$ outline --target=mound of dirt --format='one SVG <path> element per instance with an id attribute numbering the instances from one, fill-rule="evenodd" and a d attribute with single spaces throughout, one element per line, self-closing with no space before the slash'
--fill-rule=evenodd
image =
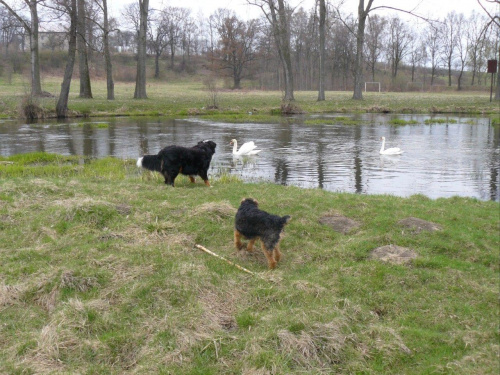
<path id="1" fill-rule="evenodd" d="M 395 264 L 405 264 L 410 263 L 413 259 L 417 258 L 417 253 L 411 249 L 394 245 L 387 245 L 374 249 L 371 254 L 369 258 L 380 260 L 384 262 Z"/>
<path id="2" fill-rule="evenodd" d="M 438 224 L 423 220 L 418 218 L 413 217 L 409 217 L 401 220 L 397 223 L 400 225 L 406 227 L 410 229 L 416 233 L 419 233 L 423 231 L 430 232 L 439 231 L 437 230 L 442 230 L 442 227 Z"/>
<path id="3" fill-rule="evenodd" d="M 324 216 L 319 219 L 319 222 L 330 227 L 335 231 L 343 234 L 347 234 L 352 231 L 358 228 L 361 225 L 357 222 L 347 217 L 340 215 L 327 215 L 329 216 Z"/>

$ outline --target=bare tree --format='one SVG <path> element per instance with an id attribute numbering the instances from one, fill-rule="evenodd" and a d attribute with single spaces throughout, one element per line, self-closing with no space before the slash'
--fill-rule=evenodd
<path id="1" fill-rule="evenodd" d="M 189 9 L 169 6 L 164 8 L 162 12 L 162 24 L 165 29 L 166 37 L 166 41 L 168 46 L 170 50 L 170 69 L 173 70 L 175 62 L 176 49 L 180 43 L 182 37 L 183 25 L 182 27 L 183 20 L 186 20 L 189 16 Z"/>
<path id="2" fill-rule="evenodd" d="M 415 73 L 417 68 L 422 62 L 425 59 L 426 55 L 425 45 L 422 41 L 418 35 L 412 33 L 409 48 L 408 58 L 411 68 L 411 82 L 415 82 Z"/>
<path id="3" fill-rule="evenodd" d="M 38 5 L 44 0 L 23 0 L 24 5 L 29 9 L 30 17 L 30 22 L 26 21 L 22 16 L 23 8 L 15 8 L 12 0 L 11 4 L 4 0 L 0 0 L 0 4 L 4 5 L 9 12 L 16 17 L 23 26 L 30 39 L 31 70 L 31 96 L 39 96 L 43 94 L 41 86 L 39 50 L 39 26 Z"/>
<path id="4" fill-rule="evenodd" d="M 371 77 L 372 81 L 375 81 L 375 72 L 376 66 L 380 58 L 382 51 L 382 45 L 385 35 L 385 28 L 387 23 L 386 19 L 378 15 L 374 15 L 369 17 L 367 25 L 366 44 L 366 63 L 371 72 Z"/>
<path id="5" fill-rule="evenodd" d="M 470 85 L 472 86 L 476 83 L 476 79 L 479 82 L 480 67 L 484 58 L 485 42 L 484 27 L 486 23 L 483 16 L 478 13 L 473 12 L 468 20 L 467 37 L 470 46 L 468 60 L 469 71 L 472 73 Z"/>
<path id="6" fill-rule="evenodd" d="M 349 87 L 352 87 L 353 71 L 355 56 L 355 49 L 356 43 L 355 36 L 351 31 L 354 27 L 355 20 L 351 18 L 343 23 L 337 21 L 333 26 L 331 32 L 329 50 L 331 54 L 330 58 L 332 62 L 331 75 L 332 73 L 332 84 L 339 89 L 344 90 L 348 90 Z M 346 25 L 348 23 L 348 28 Z"/>
<path id="7" fill-rule="evenodd" d="M 457 53 L 458 74 L 457 81 L 457 90 L 462 90 L 462 79 L 464 71 L 469 54 L 470 47 L 471 47 L 469 43 L 470 39 L 466 35 L 468 29 L 468 25 L 466 20 L 463 14 L 459 14 L 457 20 L 457 39 L 456 43 Z"/>
<path id="8" fill-rule="evenodd" d="M 356 35 L 356 57 L 354 63 L 354 88 L 353 99 L 358 100 L 362 100 L 363 69 L 364 60 L 363 51 L 365 35 L 366 19 L 371 12 L 381 9 L 389 9 L 409 14 L 427 21 L 427 19 L 416 14 L 414 12 L 383 5 L 372 8 L 374 0 L 369 0 L 365 8 L 365 0 L 359 0 L 358 7 L 358 20 L 356 29 L 354 32 L 344 20 L 343 22 L 349 28 L 352 33 Z M 341 20 L 343 19 L 338 8 L 337 11 Z"/>
<path id="9" fill-rule="evenodd" d="M 290 43 L 289 18 L 291 11 L 284 0 L 247 0 L 249 4 L 260 7 L 271 26 L 273 33 L 284 75 L 284 84 L 285 92 L 283 100 L 286 101 L 294 101 L 294 85 Z"/>
<path id="10" fill-rule="evenodd" d="M 77 35 L 77 24 L 78 20 L 77 9 L 77 0 L 70 0 L 70 3 L 66 0 L 57 0 L 56 5 L 57 6 L 68 14 L 70 18 L 69 43 L 68 52 L 68 57 L 63 80 L 59 97 L 56 107 L 56 114 L 58 118 L 63 118 L 67 117 L 69 94 L 72 77 L 76 55 Z"/>
<path id="11" fill-rule="evenodd" d="M 149 7 L 149 0 L 138 0 L 139 6 L 139 23 L 137 63 L 137 68 L 136 83 L 134 95 L 134 99 L 147 99 L 146 88 L 146 59 L 147 55 L 146 51 L 147 31 L 147 26 Z"/>
<path id="12" fill-rule="evenodd" d="M 190 69 L 191 57 L 191 51 L 195 37 L 194 36 L 198 28 L 191 16 L 191 9 L 181 8 L 186 10 L 186 15 L 181 21 L 181 33 L 180 44 L 182 55 L 181 70 L 186 70 Z"/>
<path id="13" fill-rule="evenodd" d="M 166 29 L 165 25 L 162 21 L 161 15 L 154 15 L 148 23 L 148 43 L 150 50 L 154 53 L 155 59 L 155 72 L 154 76 L 157 80 L 160 75 L 159 61 L 161 56 L 168 45 L 168 42 L 166 38 Z"/>
<path id="14" fill-rule="evenodd" d="M 77 4 L 78 10 L 77 14 L 78 18 L 77 27 L 77 47 L 79 63 L 80 91 L 80 98 L 93 98 L 92 94 L 88 61 L 87 48 L 87 42 L 86 37 L 87 33 L 86 26 L 86 19 L 85 0 L 77 0 Z"/>
<path id="15" fill-rule="evenodd" d="M 107 100 L 115 100 L 114 92 L 114 88 L 113 73 L 109 43 L 109 36 L 111 31 L 109 26 L 108 11 L 107 0 L 95 0 L 98 7 L 102 10 L 103 14 L 103 24 L 101 25 L 97 23 L 98 27 L 100 27 L 102 31 L 103 45 L 103 50 L 105 62 L 105 66 L 107 82 Z"/>
<path id="16" fill-rule="evenodd" d="M 252 20 L 245 22 L 237 18 L 235 14 L 224 16 L 218 19 L 217 25 L 217 29 L 219 36 L 219 48 L 214 50 L 212 57 L 215 62 L 214 66 L 223 71 L 229 76 L 233 78 L 233 89 L 240 89 L 244 71 L 255 58 L 254 47 L 258 29 L 258 25 L 256 20 Z"/>
<path id="17" fill-rule="evenodd" d="M 325 0 L 319 0 L 319 63 L 318 96 L 318 101 L 325 101 L 325 60 L 326 56 L 325 43 L 325 38 L 326 18 L 327 12 Z"/>
<path id="18" fill-rule="evenodd" d="M 354 86 L 353 99 L 358 100 L 362 100 L 363 69 L 364 59 L 363 54 L 365 31 L 366 19 L 370 11 L 374 0 L 369 0 L 365 9 L 364 0 L 359 0 L 358 9 L 358 23 L 356 33 L 356 53 L 354 71 Z"/>
<path id="19" fill-rule="evenodd" d="M 23 34 L 24 27 L 23 26 L 16 17 L 5 8 L 0 6 L 0 44 L 3 44 L 5 51 L 5 56 L 9 56 L 9 46 L 14 42 L 16 37 Z"/>
<path id="20" fill-rule="evenodd" d="M 458 27 L 457 25 L 458 21 L 458 17 L 457 13 L 453 11 L 447 14 L 445 18 L 442 31 L 443 43 L 442 55 L 446 65 L 448 74 L 448 86 L 451 87 L 452 83 L 452 70 L 454 61 L 458 32 L 457 34 Z"/>
<path id="21" fill-rule="evenodd" d="M 497 41 L 500 36 L 500 13 L 493 14 L 486 9 L 485 4 L 489 3 L 490 4 L 494 4 L 498 5 L 500 2 L 500 0 L 477 0 L 478 3 L 482 8 L 489 18 L 490 22 L 485 26 L 485 30 L 491 26 L 496 24 Z M 495 94 L 495 100 L 500 102 L 500 64 L 497 64 L 497 71 L 496 75 L 497 82 Z M 498 52 L 498 57 L 497 61 L 500 61 L 500 48 L 497 44 L 495 56 Z"/>
<path id="22" fill-rule="evenodd" d="M 408 27 L 398 17 L 394 17 L 389 21 L 390 26 L 388 50 L 388 53 L 391 64 L 391 73 L 393 80 L 396 78 L 398 72 L 399 66 L 405 56 L 408 54 L 410 45 L 412 40 L 411 36 L 412 34 Z"/>
<path id="23" fill-rule="evenodd" d="M 440 61 L 439 57 L 439 53 L 441 49 L 441 43 L 442 39 L 441 34 L 441 28 L 437 28 L 432 24 L 428 24 L 424 32 L 423 37 L 423 41 L 426 46 L 426 53 L 430 60 L 431 74 L 431 80 L 430 84 L 431 86 L 434 84 L 434 80 L 436 76 Z"/>
<path id="24" fill-rule="evenodd" d="M 311 12 L 307 12 L 302 8 L 297 9 L 290 19 L 290 31 L 291 47 L 293 62 L 294 88 L 298 88 L 302 90 L 311 90 L 313 82 L 317 82 L 315 75 L 317 75 L 319 57 L 318 54 L 318 34 L 317 30 L 318 26 L 316 11 Z"/>

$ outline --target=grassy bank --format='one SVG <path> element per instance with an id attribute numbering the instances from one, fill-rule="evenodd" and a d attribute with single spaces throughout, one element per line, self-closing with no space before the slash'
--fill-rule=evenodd
<path id="1" fill-rule="evenodd" d="M 0 373 L 73 373 L 92 374 L 121 373 L 198 374 L 497 374 L 499 370 L 498 294 L 499 290 L 499 203 L 459 198 L 431 200 L 419 195 L 408 198 L 343 194 L 266 184 L 245 184 L 226 176 L 212 177 L 212 189 L 180 177 L 175 188 L 165 187 L 158 175 L 139 171 L 132 162 L 109 158 L 91 161 L 47 154 L 29 154 L 0 159 Z M 284 257 L 275 271 L 268 271 L 266 259 L 259 251 L 252 255 L 236 252 L 232 242 L 234 215 L 242 197 L 256 197 L 264 210 L 293 216 L 281 245 Z M 412 249 L 418 257 L 407 265 L 387 263 L 370 257 L 373 248 L 391 244 Z M 344 235 L 319 222 L 323 216 L 344 215 L 360 225 Z M 442 228 L 432 233 L 403 227 L 399 220 L 410 217 L 426 219 Z M 254 277 L 193 247 L 197 243 L 258 274 Z"/>
<path id="2" fill-rule="evenodd" d="M 273 114 L 279 113 L 282 95 L 280 91 L 244 91 L 220 90 L 216 93 L 218 109 L 212 110 L 207 109 L 213 102 L 210 93 L 203 84 L 201 78 L 192 78 L 182 81 L 161 82 L 150 80 L 147 86 L 148 100 L 133 100 L 134 83 L 117 82 L 115 86 L 116 100 L 112 101 L 106 100 L 106 86 L 104 81 L 94 81 L 92 88 L 95 99 L 80 99 L 77 81 L 72 84 L 69 106 L 71 116 L 111 116 L 156 115 L 179 117 L 193 115 L 227 121 L 248 121 L 253 122 L 278 120 Z M 363 102 L 352 100 L 352 92 L 327 92 L 325 101 L 317 102 L 317 91 L 295 91 L 296 106 L 307 113 L 353 113 L 377 112 L 386 113 L 447 113 L 491 115 L 498 119 L 500 113 L 498 102 L 489 103 L 489 94 L 484 92 L 402 93 L 365 93 Z M 9 82 L 0 81 L 0 117 L 20 117 L 20 104 L 29 92 L 29 82 L 17 75 Z M 36 99 L 35 103 L 42 108 L 46 117 L 53 117 L 61 82 L 60 77 L 45 77 L 43 84 L 43 89 L 55 96 Z"/>

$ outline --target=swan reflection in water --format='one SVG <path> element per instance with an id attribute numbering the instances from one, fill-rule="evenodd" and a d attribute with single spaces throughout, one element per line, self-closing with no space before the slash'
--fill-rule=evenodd
<path id="1" fill-rule="evenodd" d="M 379 164 L 381 168 L 394 166 L 398 165 L 401 160 L 399 156 L 402 154 L 381 154 L 379 155 L 380 163 L 381 164 Z"/>
<path id="2" fill-rule="evenodd" d="M 237 155 L 233 155 L 232 160 L 231 166 L 235 168 L 239 165 L 243 167 L 250 167 L 255 168 L 257 165 L 257 158 L 253 155 L 243 155 L 245 156 Z"/>

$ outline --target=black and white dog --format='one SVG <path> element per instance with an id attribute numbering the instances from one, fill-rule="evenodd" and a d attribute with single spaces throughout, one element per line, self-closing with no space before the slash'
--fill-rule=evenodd
<path id="1" fill-rule="evenodd" d="M 174 182 L 179 173 L 189 176 L 192 183 L 194 183 L 196 174 L 203 179 L 205 185 L 210 186 L 207 174 L 213 154 L 215 153 L 216 143 L 212 141 L 207 140 L 198 142 L 198 144 L 190 148 L 174 145 L 168 146 L 164 148 L 156 155 L 145 155 L 137 160 L 137 166 L 153 171 L 156 171 L 164 175 L 165 183 L 174 186 Z"/>

